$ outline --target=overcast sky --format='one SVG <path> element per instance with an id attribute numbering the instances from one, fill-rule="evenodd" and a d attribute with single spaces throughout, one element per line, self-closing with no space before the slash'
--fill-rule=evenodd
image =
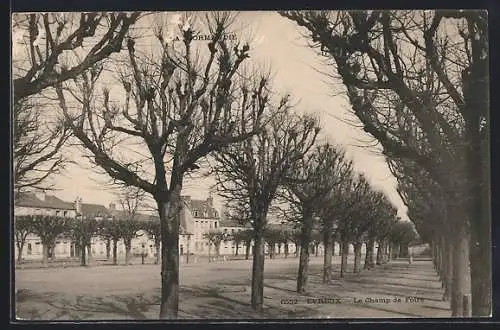
<path id="1" fill-rule="evenodd" d="M 406 209 L 395 189 L 396 181 L 389 171 L 384 159 L 380 154 L 380 147 L 373 147 L 375 141 L 360 128 L 355 126 L 356 122 L 345 97 L 341 95 L 342 87 L 340 82 L 320 72 L 335 74 L 334 66 L 327 66 L 317 52 L 306 46 L 306 40 L 302 38 L 303 31 L 295 24 L 273 12 L 246 12 L 240 14 L 239 19 L 253 36 L 254 43 L 250 54 L 252 60 L 270 67 L 274 74 L 274 85 L 284 93 L 290 93 L 298 103 L 297 110 L 320 114 L 323 129 L 322 134 L 332 142 L 343 146 L 358 172 L 364 172 L 373 186 L 385 192 L 398 209 L 401 217 L 406 218 Z M 53 182 L 58 189 L 54 194 L 65 200 L 74 200 L 78 195 L 86 202 L 106 204 L 116 200 L 116 196 L 102 185 L 106 178 L 95 174 L 83 160 L 75 153 L 73 158 L 78 160 L 78 164 L 69 165 L 64 174 L 53 178 Z M 186 182 L 183 194 L 202 199 L 208 197 L 208 189 L 213 182 L 209 179 Z"/>

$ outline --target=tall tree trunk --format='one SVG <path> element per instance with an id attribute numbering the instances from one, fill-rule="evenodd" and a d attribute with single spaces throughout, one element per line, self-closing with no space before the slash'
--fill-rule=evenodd
<path id="1" fill-rule="evenodd" d="M 443 300 L 448 301 L 451 297 L 453 278 L 453 256 L 454 244 L 452 238 L 443 238 L 443 249 L 441 267 L 441 271 L 443 274 L 444 289 Z"/>
<path id="2" fill-rule="evenodd" d="M 472 316 L 476 317 L 483 316 L 490 316 L 492 311 L 492 277 L 491 273 L 492 269 L 491 264 L 491 249 L 490 228 L 486 229 L 478 230 L 472 230 L 473 236 L 474 238 L 472 242 L 477 242 L 480 244 L 471 244 L 470 252 L 472 303 Z M 482 224 L 482 226 L 486 226 L 486 224 Z M 483 233 L 479 234 L 480 230 Z"/>
<path id="3" fill-rule="evenodd" d="M 160 241 L 155 239 L 155 245 L 156 253 L 155 264 L 159 264 L 160 263 L 161 255 L 161 245 Z"/>
<path id="4" fill-rule="evenodd" d="M 457 224 L 457 230 L 455 236 L 454 235 L 455 242 L 453 250 L 453 276 L 451 301 L 452 317 L 460 317 L 464 316 L 463 303 L 463 299 L 464 295 L 469 293 L 467 287 L 469 283 L 470 272 L 469 269 L 469 240 L 466 229 Z"/>
<path id="5" fill-rule="evenodd" d="M 491 237 L 491 222 L 490 171 L 490 151 L 489 106 L 489 91 L 488 58 L 482 59 L 482 55 L 485 45 L 480 42 L 481 38 L 475 38 L 479 32 L 475 32 L 474 41 L 472 45 L 472 56 L 474 64 L 470 66 L 468 73 L 463 75 L 463 91 L 466 108 L 466 137 L 468 143 L 466 169 L 469 188 L 468 208 L 467 212 L 471 230 L 470 260 L 471 266 L 472 312 L 472 316 L 490 316 L 492 309 L 492 290 Z M 482 129 L 481 122 L 486 116 L 486 124 Z M 478 180 L 478 170 L 480 174 Z"/>
<path id="6" fill-rule="evenodd" d="M 263 237 L 263 230 L 262 229 L 258 230 L 255 230 L 254 237 L 253 266 L 252 264 L 252 280 L 251 303 L 252 309 L 260 313 L 263 311 L 263 300 L 264 278 L 264 266 L 265 258 L 264 254 L 265 244 Z"/>
<path id="7" fill-rule="evenodd" d="M 251 244 L 251 242 L 246 242 L 245 258 L 245 260 L 248 260 L 249 259 Z"/>
<path id="8" fill-rule="evenodd" d="M 315 255 L 316 257 L 319 256 L 319 243 L 315 243 L 314 245 L 315 251 Z"/>
<path id="9" fill-rule="evenodd" d="M 215 256 L 217 259 L 220 255 L 220 243 L 219 243 L 215 245 Z"/>
<path id="10" fill-rule="evenodd" d="M 331 247 L 332 256 L 335 256 L 335 251 L 336 253 L 335 247 L 336 243 L 334 239 L 333 238 L 332 236 Z"/>
<path id="11" fill-rule="evenodd" d="M 236 243 L 235 250 L 235 256 L 238 256 L 239 244 L 240 243 Z"/>
<path id="12" fill-rule="evenodd" d="M 323 232 L 324 259 L 323 270 L 323 283 L 330 283 L 332 276 L 332 257 L 334 248 L 332 248 L 333 242 L 332 231 L 332 227 L 329 223 L 325 223 L 325 226 Z"/>
<path id="13" fill-rule="evenodd" d="M 86 246 L 83 242 L 79 245 L 83 246 L 81 248 L 81 256 L 80 254 L 81 262 L 81 266 L 86 266 Z"/>
<path id="14" fill-rule="evenodd" d="M 56 242 L 53 242 L 50 246 L 51 261 L 55 261 L 56 259 L 55 246 L 56 248 Z"/>
<path id="15" fill-rule="evenodd" d="M 385 250 L 384 244 L 382 240 L 381 239 L 378 243 L 377 251 L 376 256 L 376 265 L 381 265 L 383 262 L 383 254 L 384 248 Z"/>
<path id="16" fill-rule="evenodd" d="M 178 314 L 179 296 L 179 218 L 179 214 L 181 203 L 180 195 L 182 187 L 180 182 L 173 186 L 170 194 L 162 194 L 156 197 L 160 217 L 161 231 L 161 248 L 162 252 L 161 265 L 161 286 L 160 319 L 176 319 Z"/>
<path id="17" fill-rule="evenodd" d="M 296 249 L 295 252 L 295 257 L 298 258 L 300 254 L 301 248 L 300 244 L 296 243 L 295 244 Z"/>
<path id="18" fill-rule="evenodd" d="M 348 272 L 347 271 L 347 265 L 349 250 L 349 243 L 345 241 L 342 241 L 340 246 L 341 254 L 341 268 L 340 277 L 344 277 L 344 273 Z"/>
<path id="19" fill-rule="evenodd" d="M 109 260 L 111 252 L 111 242 L 110 238 L 107 238 L 105 242 L 106 246 L 106 259 L 108 259 Z"/>
<path id="20" fill-rule="evenodd" d="M 87 262 L 88 264 L 91 260 L 92 256 L 92 250 L 91 243 L 89 242 L 86 247 L 88 252 L 87 255 L 88 253 L 87 258 Z"/>
<path id="21" fill-rule="evenodd" d="M 373 252 L 375 242 L 374 241 L 373 239 L 369 239 L 366 244 L 366 249 L 365 260 L 363 268 L 365 269 L 369 269 L 373 268 L 374 263 L 373 260 L 373 256 L 374 250 Z"/>
<path id="22" fill-rule="evenodd" d="M 23 240 L 16 242 L 16 243 L 18 251 L 17 260 L 18 264 L 21 264 L 23 260 L 23 249 L 25 244 L 25 240 Z"/>
<path id="23" fill-rule="evenodd" d="M 42 248 L 42 252 L 43 256 L 42 261 L 43 264 L 46 265 L 48 264 L 49 252 L 49 244 L 43 244 Z"/>
<path id="24" fill-rule="evenodd" d="M 301 229 L 300 243 L 301 249 L 300 253 L 299 266 L 297 280 L 297 293 L 304 293 L 307 288 L 308 275 L 309 257 L 309 250 L 312 233 L 313 221 L 313 213 L 310 211 L 305 211 L 303 215 L 303 221 Z"/>
<path id="25" fill-rule="evenodd" d="M 353 273 L 359 273 L 361 269 L 361 253 L 362 243 L 356 242 L 354 245 L 354 258 L 355 256 L 354 262 L 354 266 Z"/>
<path id="26" fill-rule="evenodd" d="M 113 239 L 113 265 L 117 265 L 117 249 L 118 239 Z"/>
<path id="27" fill-rule="evenodd" d="M 131 240 L 129 239 L 124 239 L 125 251 L 125 265 L 129 265 L 130 261 L 131 244 Z"/>
<path id="28" fill-rule="evenodd" d="M 284 245 L 284 257 L 287 258 L 289 253 L 289 247 L 288 242 L 285 242 Z"/>

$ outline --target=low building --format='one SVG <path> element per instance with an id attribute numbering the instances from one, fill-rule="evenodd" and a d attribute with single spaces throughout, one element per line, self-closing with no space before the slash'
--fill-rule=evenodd
<path id="1" fill-rule="evenodd" d="M 33 215 L 42 215 L 57 216 L 73 218 L 77 215 L 73 203 L 69 203 L 58 198 L 58 197 L 46 194 L 44 191 L 38 191 L 36 192 L 25 192 L 16 194 L 15 199 L 15 206 L 14 213 L 16 216 Z M 31 233 L 27 235 L 24 247 L 22 253 L 22 259 L 27 260 L 35 260 L 42 259 L 43 255 L 43 247 L 39 237 Z M 71 240 L 66 237 L 61 237 L 61 239 L 57 240 L 55 246 L 49 249 L 49 257 L 70 257 Z M 17 260 L 19 251 L 16 247 L 15 252 L 15 257 Z"/>
<path id="2" fill-rule="evenodd" d="M 126 211 L 116 209 L 115 203 L 110 203 L 108 207 L 101 204 L 85 203 L 78 197 L 75 202 L 68 202 L 43 192 L 29 192 L 17 194 L 14 207 L 14 215 L 48 215 L 72 218 L 75 222 L 84 219 L 93 218 L 98 220 L 107 218 L 124 219 L 130 218 Z M 183 200 L 180 217 L 179 251 L 181 255 L 208 253 L 208 248 L 204 249 L 205 240 L 203 234 L 213 228 L 217 228 L 219 214 L 213 206 L 213 201 L 211 197 L 206 200 L 195 200 L 186 195 Z M 80 256 L 79 245 L 72 241 L 70 233 L 62 235 L 58 238 L 54 247 L 49 249 L 49 258 L 71 258 Z M 138 230 L 136 237 L 132 239 L 131 250 L 131 256 L 145 254 L 152 257 L 156 255 L 156 248 L 153 240 L 146 231 Z M 22 254 L 23 260 L 41 260 L 43 256 L 43 250 L 40 238 L 33 234 L 28 234 Z M 110 242 L 97 235 L 92 238 L 89 257 L 96 259 L 107 259 L 110 253 Z M 134 214 L 134 219 L 140 221 L 160 221 L 158 216 L 138 212 Z M 125 246 L 122 238 L 117 245 L 117 254 L 120 259 L 125 255 Z M 15 249 L 16 259 L 19 251 Z"/>

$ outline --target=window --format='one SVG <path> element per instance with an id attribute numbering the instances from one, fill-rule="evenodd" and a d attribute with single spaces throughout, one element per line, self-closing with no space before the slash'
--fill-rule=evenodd
<path id="1" fill-rule="evenodd" d="M 63 216 L 67 216 L 68 211 L 64 211 L 63 214 Z"/>
<path id="2" fill-rule="evenodd" d="M 217 227 L 218 224 L 216 220 L 214 223 L 214 228 L 218 228 Z"/>
<path id="3" fill-rule="evenodd" d="M 203 213 L 203 217 L 206 218 L 207 218 L 207 213 L 205 210 Z"/>
<path id="4" fill-rule="evenodd" d="M 27 254 L 30 255 L 32 254 L 32 245 L 33 244 L 29 243 L 27 245 Z"/>
<path id="5" fill-rule="evenodd" d="M 197 217 L 198 217 L 198 211 L 195 210 L 194 212 L 194 216 Z"/>
<path id="6" fill-rule="evenodd" d="M 55 213 L 56 216 L 59 216 L 60 211 L 58 210 L 56 210 Z"/>
<path id="7" fill-rule="evenodd" d="M 212 224 L 211 221 L 209 227 L 212 228 Z"/>
<path id="8" fill-rule="evenodd" d="M 214 217 L 217 218 L 218 216 L 217 211 L 214 211 Z"/>
<path id="9" fill-rule="evenodd" d="M 235 228 L 231 229 L 231 233 L 234 234 L 235 233 L 235 229 L 233 229 Z"/>

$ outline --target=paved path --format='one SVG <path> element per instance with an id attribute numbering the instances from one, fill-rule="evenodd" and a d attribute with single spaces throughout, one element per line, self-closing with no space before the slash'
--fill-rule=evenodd
<path id="1" fill-rule="evenodd" d="M 256 315 L 250 308 L 251 261 L 234 261 L 222 264 L 181 265 L 180 318 L 230 318 L 306 318 L 450 317 L 448 303 L 440 301 L 443 291 L 430 261 L 416 261 L 411 265 L 404 261 L 394 261 L 371 270 L 365 270 L 360 274 L 347 274 L 344 279 L 339 279 L 338 268 L 330 284 L 321 284 L 321 268 L 322 258 L 311 258 L 308 294 L 298 295 L 294 293 L 298 258 L 267 260 L 265 265 L 264 314 Z M 138 266 L 110 266 L 90 268 L 42 269 L 18 270 L 16 274 L 16 286 L 19 290 L 17 305 L 19 318 L 29 319 L 156 319 L 159 312 L 159 266 L 154 265 Z M 336 256 L 334 263 L 340 262 Z"/>

